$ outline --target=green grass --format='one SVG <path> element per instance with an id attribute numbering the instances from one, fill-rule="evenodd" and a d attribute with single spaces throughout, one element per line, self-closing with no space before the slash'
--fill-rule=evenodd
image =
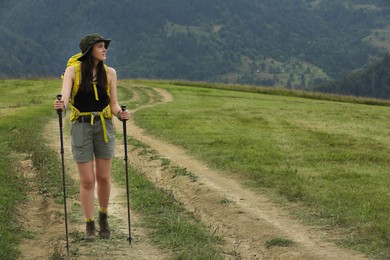
<path id="1" fill-rule="evenodd" d="M 43 128 L 48 121 L 59 117 L 52 109 L 53 100 L 60 89 L 61 81 L 57 80 L 1 80 L 0 87 L 4 91 L 0 98 L 0 157 L 0 218 L 0 259 L 17 259 L 20 254 L 16 246 L 22 238 L 30 238 L 34 235 L 25 231 L 15 217 L 16 209 L 26 198 L 28 190 L 27 181 L 24 177 L 16 171 L 16 165 L 20 160 L 31 159 L 38 173 L 36 177 L 40 193 L 44 196 L 49 196 L 53 198 L 59 203 L 63 204 L 61 160 L 59 158 L 59 151 L 53 151 L 43 140 Z M 144 178 L 139 177 L 138 185 L 149 188 L 141 192 L 135 193 L 138 197 L 138 206 L 148 200 L 147 207 L 139 206 L 145 214 L 145 221 L 153 232 L 152 237 L 163 247 L 168 247 L 174 250 L 178 259 L 193 257 L 197 259 L 220 259 L 219 254 L 213 247 L 218 238 L 212 237 L 196 218 L 187 212 L 173 199 L 172 195 L 155 188 Z M 118 89 L 121 98 L 121 102 L 131 109 L 147 103 L 159 101 L 159 96 L 152 88 L 134 86 L 127 81 L 122 81 Z M 77 184 L 67 176 L 67 196 L 74 196 L 78 189 Z M 50 258 L 55 259 L 63 255 L 63 248 L 56 245 Z M 71 233 L 70 236 L 80 237 L 80 233 Z M 162 159 L 162 164 L 170 164 L 167 160 Z M 134 140 L 131 142 L 146 146 Z M 59 139 L 59 129 L 52 129 L 57 132 Z M 159 222 L 149 222 L 153 218 Z M 65 127 L 64 134 L 69 131 Z M 132 101 L 133 95 L 138 96 Z M 71 218 L 75 217 L 69 212 Z M 161 211 L 166 213 L 160 215 Z"/>
<path id="2" fill-rule="evenodd" d="M 176 201 L 172 194 L 156 187 L 144 176 L 142 172 L 136 170 L 129 165 L 129 176 L 131 208 L 142 215 L 142 225 L 151 231 L 150 237 L 155 244 L 160 248 L 169 249 L 173 252 L 174 259 L 223 259 L 222 255 L 217 249 L 222 242 L 221 239 L 211 234 L 209 230 L 191 213 L 188 213 L 180 203 Z M 161 160 L 161 167 L 168 167 L 170 164 L 170 160 L 159 156 L 146 144 L 129 136 L 127 142 L 135 149 L 140 149 L 140 154 L 155 160 Z M 122 159 L 115 159 L 113 163 L 112 176 L 114 181 L 118 183 L 123 187 L 126 187 L 126 177 L 124 173 L 124 164 Z M 181 176 L 185 176 L 189 178 L 193 181 L 197 181 L 197 176 L 193 173 L 182 167 L 172 167 L 173 177 Z M 155 100 L 159 100 L 153 90 L 148 88 L 149 94 L 142 97 L 145 103 L 149 103 L 151 95 Z M 134 92 L 145 92 L 135 87 L 131 87 Z M 123 138 L 123 135 L 117 133 L 118 138 Z M 143 96 L 138 93 L 137 96 Z"/>
<path id="3" fill-rule="evenodd" d="M 320 225 L 331 232 L 336 229 L 341 235 L 336 242 L 379 258 L 390 258 L 390 247 L 389 164 L 389 101 L 349 97 L 280 89 L 256 88 L 249 86 L 180 82 L 137 81 L 135 87 L 131 81 L 119 81 L 120 103 L 131 109 L 160 99 L 153 89 L 142 85 L 155 86 L 168 89 L 174 96 L 173 102 L 138 111 L 133 119 L 152 134 L 183 147 L 196 157 L 234 178 L 242 180 L 249 188 L 266 193 L 287 206 L 294 202 L 295 213 L 309 223 Z M 32 159 L 38 174 L 41 191 L 61 202 L 60 160 L 56 151 L 52 151 L 43 143 L 42 130 L 46 121 L 58 117 L 52 109 L 52 103 L 61 85 L 60 80 L 1 80 L 0 87 L 3 91 L 0 97 L 0 231 L 0 258 L 15 259 L 18 255 L 16 245 L 21 238 L 28 236 L 15 219 L 15 207 L 24 200 L 27 193 L 24 178 L 14 171 L 18 160 Z M 209 235 L 196 218 L 187 212 L 173 199 L 172 195 L 155 188 L 142 174 L 131 169 L 133 198 L 132 202 L 136 210 L 144 213 L 145 225 L 151 228 L 155 239 L 163 247 L 174 248 L 177 258 L 188 258 L 192 252 L 199 252 L 199 259 L 218 256 L 213 246 L 219 240 Z M 196 179 L 195 174 L 179 167 L 176 174 Z M 168 160 L 160 158 L 163 164 L 169 164 Z M 129 140 L 139 146 L 144 145 L 134 140 Z M 227 199 L 219 203 L 230 203 Z"/>
<path id="4" fill-rule="evenodd" d="M 0 163 L 0 199 L 0 259 L 13 259 L 17 257 L 19 253 L 15 247 L 21 238 L 29 236 L 21 227 L 17 220 L 14 216 L 16 207 L 26 199 L 27 190 L 26 181 L 22 175 L 16 171 L 16 165 L 19 160 L 31 159 L 38 173 L 37 178 L 39 185 L 40 193 L 53 197 L 60 202 L 62 201 L 62 192 L 61 165 L 56 154 L 46 146 L 43 141 L 42 134 L 43 128 L 48 119 L 52 118 L 55 114 L 51 106 L 56 94 L 55 89 L 59 86 L 59 82 L 55 80 L 1 80 L 0 87 L 3 91 L 0 100 L 0 154 L 1 158 Z"/>
<path id="5" fill-rule="evenodd" d="M 390 165 L 389 154 L 390 150 L 389 117 L 388 101 L 359 99 L 337 96 L 337 101 L 332 101 L 336 96 L 321 95 L 315 98 L 302 98 L 292 95 L 252 93 L 250 87 L 244 92 L 238 90 L 237 85 L 231 88 L 235 91 L 226 90 L 229 86 L 219 84 L 217 89 L 203 85 L 182 86 L 178 83 L 173 84 L 152 82 L 149 84 L 167 88 L 174 96 L 174 102 L 137 112 L 135 116 L 136 122 L 150 133 L 182 147 L 212 167 L 219 169 L 233 177 L 241 180 L 250 187 L 259 191 L 277 195 L 280 201 L 293 201 L 302 206 L 296 213 L 309 222 L 321 225 L 328 229 L 342 230 L 345 236 L 337 241 L 341 245 L 351 247 L 372 255 L 381 256 L 390 256 L 390 207 L 388 201 L 390 182 L 388 170 Z"/>
<path id="6" fill-rule="evenodd" d="M 181 176 L 185 176 L 189 177 L 191 181 L 196 182 L 198 180 L 198 176 L 197 176 L 192 172 L 187 169 L 188 168 L 180 167 L 174 167 L 173 172 L 173 177 Z"/>
<path id="7" fill-rule="evenodd" d="M 126 105 L 128 110 L 135 109 L 140 106 L 153 102 L 160 101 L 161 99 L 156 91 L 149 87 L 143 84 L 137 85 L 139 84 L 134 84 L 134 81 L 126 80 L 122 80 L 118 82 L 118 101 L 120 105 Z"/>
<path id="8" fill-rule="evenodd" d="M 191 214 L 185 211 L 184 207 L 174 199 L 173 195 L 155 187 L 142 173 L 129 166 L 129 178 L 131 197 L 130 197 L 132 209 L 142 214 L 142 225 L 152 230 L 151 237 L 154 243 L 158 246 L 165 249 L 171 249 L 174 255 L 174 259 L 223 259 L 220 253 L 215 249 L 217 244 L 221 243 L 220 239 L 214 236 Z M 123 186 L 121 187 L 126 187 L 125 176 L 123 172 L 124 165 L 122 160 L 117 159 L 114 161 L 113 178 Z"/>
<path id="9" fill-rule="evenodd" d="M 278 237 L 271 239 L 266 241 L 265 245 L 267 248 L 274 247 L 289 247 L 295 244 L 292 240 L 287 239 Z"/>
<path id="10" fill-rule="evenodd" d="M 333 94 L 326 94 L 318 92 L 301 90 L 293 90 L 284 88 L 276 87 L 263 87 L 250 85 L 232 84 L 213 83 L 205 82 L 172 81 L 163 81 L 147 81 L 149 85 L 159 86 L 164 85 L 189 86 L 193 87 L 211 89 L 217 89 L 233 91 L 266 94 L 278 96 L 302 97 L 305 98 L 319 100 L 323 100 L 341 102 L 346 102 L 360 104 L 375 105 L 386 106 L 390 106 L 390 100 L 385 100 L 372 98 L 368 98 L 352 96 L 348 96 Z"/>

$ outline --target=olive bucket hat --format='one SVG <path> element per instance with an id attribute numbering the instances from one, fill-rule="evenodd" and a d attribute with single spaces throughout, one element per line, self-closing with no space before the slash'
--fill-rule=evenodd
<path id="1" fill-rule="evenodd" d="M 82 55 L 77 59 L 81 61 L 85 56 L 92 48 L 95 43 L 100 42 L 104 42 L 105 46 L 106 50 L 107 49 L 111 40 L 112 39 L 107 39 L 103 38 L 100 34 L 94 33 L 95 34 L 90 34 L 83 37 L 80 41 L 79 47 L 80 47 L 82 54 Z"/>

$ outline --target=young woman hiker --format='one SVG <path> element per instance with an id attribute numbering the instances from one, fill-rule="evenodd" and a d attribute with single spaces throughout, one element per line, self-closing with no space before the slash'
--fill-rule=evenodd
<path id="1" fill-rule="evenodd" d="M 103 38 L 100 34 L 89 34 L 81 39 L 80 44 L 81 54 L 78 58 L 79 63 L 74 66 L 67 67 L 64 74 L 61 95 L 61 100 L 54 100 L 54 110 L 65 109 L 70 102 L 71 110 L 70 118 L 71 122 L 71 137 L 72 153 L 78 169 L 80 180 L 80 199 L 86 222 L 85 241 L 96 241 L 96 231 L 94 217 L 94 198 L 95 180 L 97 184 L 97 192 L 99 207 L 99 237 L 103 239 L 110 239 L 110 230 L 107 219 L 107 213 L 110 195 L 111 182 L 110 177 L 111 164 L 115 149 L 115 135 L 112 120 L 112 115 L 116 115 L 119 120 L 128 120 L 131 116 L 127 110 L 122 111 L 117 101 L 117 75 L 114 69 L 105 65 L 107 49 L 111 40 Z"/>

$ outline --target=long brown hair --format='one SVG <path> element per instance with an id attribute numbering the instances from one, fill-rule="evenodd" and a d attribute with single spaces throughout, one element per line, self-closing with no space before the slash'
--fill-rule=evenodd
<path id="1" fill-rule="evenodd" d="M 91 51 L 89 51 L 84 58 L 81 63 L 81 77 L 80 90 L 87 92 L 91 91 L 93 90 L 92 86 L 93 78 L 93 56 L 91 55 Z M 102 89 L 107 90 L 108 81 L 103 61 L 101 61 L 97 64 L 96 74 L 97 86 L 100 88 L 104 88 Z"/>

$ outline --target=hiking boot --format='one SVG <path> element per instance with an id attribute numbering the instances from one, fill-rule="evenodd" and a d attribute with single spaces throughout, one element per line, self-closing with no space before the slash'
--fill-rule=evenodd
<path id="1" fill-rule="evenodd" d="M 110 230 L 107 219 L 107 215 L 108 214 L 99 212 L 99 228 L 100 226 L 99 233 L 99 237 L 102 239 L 109 239 L 110 237 Z"/>
<path id="2" fill-rule="evenodd" d="M 91 222 L 86 222 L 86 227 L 85 238 L 84 238 L 86 242 L 92 242 L 96 241 L 96 233 L 95 222 L 93 221 L 89 221 Z"/>

